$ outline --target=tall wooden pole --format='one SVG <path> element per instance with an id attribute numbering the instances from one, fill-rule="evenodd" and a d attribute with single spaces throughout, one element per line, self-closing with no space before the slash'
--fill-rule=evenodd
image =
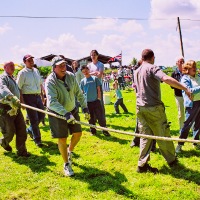
<path id="1" fill-rule="evenodd" d="M 180 20 L 178 16 L 177 18 L 178 22 L 178 26 L 180 38 L 181 50 L 182 55 L 184 58 L 184 52 L 182 39 L 182 35 L 181 31 Z"/>

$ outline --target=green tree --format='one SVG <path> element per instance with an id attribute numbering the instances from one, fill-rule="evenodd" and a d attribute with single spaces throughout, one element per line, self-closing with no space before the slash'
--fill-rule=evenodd
<path id="1" fill-rule="evenodd" d="M 196 64 L 198 69 L 200 69 L 200 61 L 197 61 Z"/>
<path id="2" fill-rule="evenodd" d="M 137 60 L 134 56 L 130 64 L 132 65 L 136 65 L 137 64 Z"/>

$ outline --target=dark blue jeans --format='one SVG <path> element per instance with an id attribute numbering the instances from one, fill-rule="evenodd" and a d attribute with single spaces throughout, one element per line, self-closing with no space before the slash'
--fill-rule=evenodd
<path id="1" fill-rule="evenodd" d="M 41 142 L 41 136 L 39 128 L 39 123 L 43 121 L 45 116 L 46 115 L 42 113 L 31 109 L 26 109 L 30 122 L 31 125 L 30 126 L 28 129 L 28 131 L 32 133 L 35 143 Z M 40 95 L 30 94 L 23 94 L 23 97 L 25 104 L 30 105 L 30 106 L 44 110 L 44 106 L 41 99 Z"/>
<path id="2" fill-rule="evenodd" d="M 194 122 L 193 132 L 193 136 L 194 140 L 199 140 L 200 128 L 200 101 L 194 101 L 193 103 L 193 107 L 186 107 L 186 111 L 185 112 L 186 119 L 184 123 L 183 127 L 180 132 L 180 136 L 179 138 L 183 139 L 187 139 L 190 129 Z M 185 143 L 183 142 L 178 142 L 178 144 L 182 145 Z"/>
<path id="3" fill-rule="evenodd" d="M 97 119 L 100 126 L 105 127 L 106 127 L 106 125 L 105 114 L 104 114 L 102 106 L 100 100 L 97 100 L 93 102 L 89 102 L 87 103 L 90 114 L 90 118 L 89 123 L 95 125 L 96 119 Z M 94 128 L 90 128 L 90 129 L 92 133 L 96 133 L 96 129 Z"/>
<path id="4" fill-rule="evenodd" d="M 124 103 L 123 102 L 123 98 L 119 99 L 117 99 L 117 100 L 114 104 L 114 106 L 116 113 L 119 113 L 119 104 L 121 106 L 124 111 L 124 112 L 128 112 L 128 111 Z"/>

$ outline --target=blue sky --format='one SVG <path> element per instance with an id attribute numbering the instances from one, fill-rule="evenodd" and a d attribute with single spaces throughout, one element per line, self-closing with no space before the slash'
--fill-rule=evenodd
<path id="1" fill-rule="evenodd" d="M 78 59 L 89 55 L 91 49 L 97 49 L 99 53 L 111 56 L 117 56 L 122 50 L 122 64 L 129 64 L 133 57 L 140 59 L 141 55 L 141 51 L 145 48 L 150 48 L 155 52 L 156 60 L 155 64 L 167 66 L 175 64 L 175 58 L 181 54 L 179 34 L 176 29 L 177 25 L 177 17 L 180 17 L 181 22 L 185 59 L 199 60 L 200 50 L 200 0 L 101 0 L 97 1 L 87 0 L 16 0 L 7 0 L 1 2 L 0 10 L 1 16 L 64 17 L 88 17 L 97 19 L 46 19 L 16 18 L 0 17 L 0 63 L 10 60 L 21 64 L 24 54 L 31 54 L 37 58 L 50 54 L 61 54 L 73 59 Z M 131 18 L 136 20 L 123 20 L 118 18 Z"/>

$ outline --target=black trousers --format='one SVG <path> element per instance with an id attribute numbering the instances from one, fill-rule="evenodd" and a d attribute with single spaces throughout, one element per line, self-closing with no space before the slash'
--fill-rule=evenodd
<path id="1" fill-rule="evenodd" d="M 87 102 L 88 107 L 90 114 L 90 118 L 89 123 L 95 125 L 96 120 L 98 120 L 99 125 L 103 127 L 106 127 L 106 123 L 105 116 L 101 103 L 101 101 L 99 100 L 98 100 L 91 102 Z M 92 133 L 96 133 L 96 129 L 94 128 L 90 128 L 90 129 Z"/>
<path id="2" fill-rule="evenodd" d="M 11 116 L 7 113 L 8 109 L 7 108 L 3 108 L 3 107 L 4 106 L 0 107 L 1 111 L 0 116 L 0 125 L 1 131 L 3 135 L 2 142 L 1 146 L 5 148 L 8 147 L 9 143 L 13 140 L 14 135 L 16 135 L 16 146 L 17 152 L 18 154 L 22 154 L 25 152 L 27 152 L 25 143 L 27 139 L 26 127 L 23 115 L 20 109 L 19 109 L 17 114 L 13 116 Z"/>

